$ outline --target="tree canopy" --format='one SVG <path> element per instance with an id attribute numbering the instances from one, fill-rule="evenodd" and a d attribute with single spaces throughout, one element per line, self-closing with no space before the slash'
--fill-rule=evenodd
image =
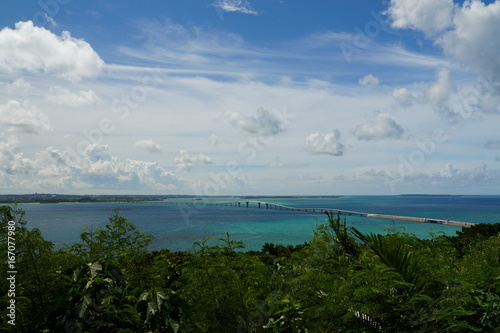
<path id="1" fill-rule="evenodd" d="M 226 234 L 214 245 L 206 239 L 195 243 L 191 252 L 172 252 L 168 250 L 147 251 L 153 236 L 142 233 L 119 212 L 114 212 L 105 228 L 82 230 L 80 242 L 55 251 L 37 228 L 29 229 L 23 213 L 16 207 L 4 206 L 0 208 L 1 227 L 0 240 L 3 253 L 8 253 L 8 221 L 15 221 L 15 256 L 17 273 L 15 298 L 8 294 L 9 281 L 1 279 L 1 329 L 17 332 L 324 332 L 500 332 L 500 224 L 482 224 L 462 230 L 454 238 L 434 234 L 432 239 L 424 240 L 398 230 L 389 230 L 387 234 L 367 234 L 348 226 L 340 217 L 328 214 L 324 223 L 313 230 L 310 241 L 299 245 L 265 244 L 261 251 L 244 251 L 244 244 Z M 8 324 L 7 307 L 12 298 L 16 300 L 16 325 Z M 8 271 L 7 260 L 1 260 L 2 272 Z"/>

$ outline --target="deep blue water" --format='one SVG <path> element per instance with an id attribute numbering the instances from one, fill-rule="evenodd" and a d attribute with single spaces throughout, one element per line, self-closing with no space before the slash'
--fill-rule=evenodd
<path id="1" fill-rule="evenodd" d="M 19 207 L 25 210 L 29 228 L 39 228 L 46 239 L 54 242 L 56 248 L 79 241 L 79 236 L 84 228 L 98 228 L 105 225 L 113 213 L 112 209 L 117 209 L 140 230 L 154 235 L 155 239 L 151 249 L 167 248 L 171 250 L 188 250 L 193 248 L 192 243 L 207 237 L 217 239 L 225 236 L 225 232 L 231 233 L 233 239 L 244 241 L 247 250 L 259 250 L 265 242 L 284 244 L 300 244 L 309 240 L 316 225 L 325 222 L 325 215 L 320 213 L 302 212 L 257 208 L 255 204 L 249 208 L 232 206 L 182 205 L 163 205 L 150 203 L 58 203 L 56 204 L 19 204 Z M 347 197 L 329 198 L 303 197 L 299 198 L 264 198 L 260 200 L 279 204 L 307 208 L 328 208 L 361 212 L 423 217 L 481 223 L 493 223 L 500 222 L 500 196 L 345 196 Z M 388 228 L 399 228 L 423 238 L 430 238 L 430 233 L 443 232 L 448 235 L 453 235 L 461 228 L 434 224 L 367 218 L 356 216 L 346 216 L 347 222 L 364 232 L 376 232 L 385 233 Z M 236 198 L 209 198 L 210 202 L 236 201 Z M 192 199 L 178 199 L 183 202 Z"/>

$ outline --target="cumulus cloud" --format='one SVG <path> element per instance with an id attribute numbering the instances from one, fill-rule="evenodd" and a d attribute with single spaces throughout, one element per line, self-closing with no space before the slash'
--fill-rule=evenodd
<path id="1" fill-rule="evenodd" d="M 20 71 L 50 73 L 69 80 L 79 80 L 85 77 L 95 77 L 101 72 L 104 62 L 87 42 L 72 37 L 69 32 L 64 31 L 60 37 L 42 27 L 35 27 L 31 21 L 15 23 L 15 29 L 5 28 L 0 31 L 0 48 L 2 51 L 0 54 L 0 70 L 9 73 L 16 73 Z"/>
<path id="2" fill-rule="evenodd" d="M 449 70 L 445 68 L 438 70 L 437 75 L 436 82 L 429 86 L 426 91 L 427 98 L 430 104 L 439 107 L 443 107 L 449 99 L 452 94 L 455 90 L 454 84 Z"/>
<path id="3" fill-rule="evenodd" d="M 0 105 L 0 123 L 6 125 L 9 131 L 35 134 L 39 134 L 51 130 L 49 123 L 48 117 L 35 106 L 27 102 L 23 103 L 13 100 L 4 105 Z"/>
<path id="4" fill-rule="evenodd" d="M 109 145 L 91 144 L 85 148 L 81 155 L 76 156 L 68 151 L 50 147 L 37 153 L 34 158 L 26 158 L 20 150 L 19 143 L 16 138 L 12 137 L 0 143 L 0 172 L 12 174 L 8 184 L 0 182 L 2 185 L 19 188 L 25 187 L 30 189 L 39 187 L 55 189 L 88 189 L 97 190 L 101 189 L 114 190 L 170 190 L 179 189 L 182 183 L 175 174 L 157 163 L 130 159 L 122 160 L 109 154 Z M 17 178 L 17 174 L 23 174 L 23 177 Z"/>
<path id="5" fill-rule="evenodd" d="M 112 158 L 111 157 L 108 152 L 109 146 L 110 145 L 100 144 L 94 144 L 96 143 L 88 145 L 83 151 L 83 154 L 88 160 L 92 162 L 103 161 L 108 161 Z"/>
<path id="6" fill-rule="evenodd" d="M 382 140 L 392 138 L 400 138 L 404 132 L 403 128 L 392 119 L 388 113 L 382 113 L 378 112 L 368 118 L 368 123 L 366 124 L 359 125 L 354 129 L 352 133 L 357 136 L 359 140 L 365 140 L 369 141 L 376 140 Z"/>
<path id="7" fill-rule="evenodd" d="M 500 45 L 497 38 L 500 34 L 500 1 L 496 1 L 487 5 L 481 1 L 465 1 L 462 7 L 455 12 L 453 29 L 443 34 L 437 41 L 446 53 L 454 58 L 466 68 L 474 71 L 486 78 L 491 75 L 494 82 L 500 82 L 500 62 L 498 56 L 500 53 Z"/>
<path id="8" fill-rule="evenodd" d="M 30 159 L 24 157 L 23 153 L 21 152 L 19 140 L 14 136 L 10 136 L 6 138 L 4 135 L 0 135 L 0 171 L 1 171 L 7 174 L 26 174 L 34 169 L 34 165 Z"/>
<path id="9" fill-rule="evenodd" d="M 399 105 L 403 107 L 407 107 L 411 106 L 415 102 L 415 98 L 410 91 L 406 88 L 396 88 L 395 90 L 394 88 L 392 95 L 398 104 Z"/>
<path id="10" fill-rule="evenodd" d="M 369 74 L 365 76 L 358 81 L 360 85 L 365 86 L 377 86 L 379 83 L 379 79 L 371 74 Z"/>
<path id="11" fill-rule="evenodd" d="M 439 68 L 436 73 L 436 78 L 434 82 L 420 83 L 414 85 L 414 90 L 411 91 L 406 88 L 395 88 L 392 95 L 398 106 L 407 107 L 417 104 L 425 105 L 429 106 L 444 118 L 451 121 L 455 121 L 464 115 L 471 116 L 470 108 L 477 106 L 480 93 L 477 91 L 470 91 L 461 87 L 456 86 L 448 68 Z M 472 101 L 474 105 L 469 105 Z"/>
<path id="12" fill-rule="evenodd" d="M 160 153 L 162 150 L 160 145 L 156 143 L 152 140 L 139 140 L 135 142 L 134 147 L 147 150 L 148 152 L 155 153 Z"/>
<path id="13" fill-rule="evenodd" d="M 246 0 L 218 0 L 213 3 L 213 6 L 227 12 L 240 12 L 240 13 L 256 15 L 258 14 L 252 7 L 250 3 Z"/>
<path id="14" fill-rule="evenodd" d="M 466 69 L 480 75 L 481 87 L 475 94 L 481 99 L 480 106 L 485 112 L 500 112 L 500 62 L 498 56 L 500 49 L 498 38 L 500 34 L 500 0 L 487 4 L 482 1 L 464 1 L 461 5 L 455 4 L 450 0 L 391 0 L 387 13 L 392 21 L 392 26 L 396 28 L 405 28 L 423 31 L 432 40 L 443 49 L 444 53 L 452 58 Z"/>
<path id="15" fill-rule="evenodd" d="M 189 155 L 186 150 L 181 150 L 178 157 L 174 158 L 174 162 L 177 166 L 178 170 L 183 171 L 190 171 L 194 166 L 211 164 L 214 162 L 209 157 L 203 154 L 193 155 Z"/>
<path id="16" fill-rule="evenodd" d="M 218 146 L 220 143 L 220 138 L 216 135 L 213 134 L 209 136 L 208 139 L 210 145 L 216 147 L 214 146 Z"/>
<path id="17" fill-rule="evenodd" d="M 87 105 L 94 105 L 99 103 L 100 99 L 97 95 L 93 90 L 86 90 L 88 91 L 81 90 L 77 92 L 79 93 L 74 93 L 64 88 L 60 87 L 51 87 L 48 91 L 52 94 L 47 97 L 47 99 L 52 102 L 61 105 L 65 105 L 75 107 Z"/>
<path id="18" fill-rule="evenodd" d="M 395 28 L 410 29 L 417 29 L 423 31 L 426 35 L 431 36 L 447 28 L 452 24 L 454 7 L 453 0 L 391 0 L 389 8 L 386 12 L 392 21 L 391 26 Z"/>
<path id="19" fill-rule="evenodd" d="M 245 133 L 266 136 L 276 135 L 285 131 L 285 121 L 277 114 L 261 108 L 257 109 L 257 116 L 246 117 L 237 112 L 226 112 L 225 115 L 232 126 L 239 127 Z"/>
<path id="20" fill-rule="evenodd" d="M 339 130 L 336 129 L 331 132 L 324 135 L 322 135 L 318 132 L 313 133 L 308 135 L 305 140 L 305 146 L 307 150 L 311 153 L 316 154 L 326 154 L 334 156 L 342 156 L 345 148 L 341 141 L 341 136 Z"/>

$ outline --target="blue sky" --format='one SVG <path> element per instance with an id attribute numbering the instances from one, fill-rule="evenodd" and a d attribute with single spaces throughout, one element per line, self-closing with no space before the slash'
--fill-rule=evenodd
<path id="1" fill-rule="evenodd" d="M 410 193 L 499 194 L 500 182 L 500 60 L 500 1 L 402 0 L 317 1 L 280 0 L 148 1 L 4 0 L 0 17 L 0 193 L 79 193 L 231 195 L 259 194 L 278 195 L 400 194 Z"/>

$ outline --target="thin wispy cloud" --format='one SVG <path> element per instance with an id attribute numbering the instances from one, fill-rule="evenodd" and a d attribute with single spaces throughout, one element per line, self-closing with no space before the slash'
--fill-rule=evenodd
<path id="1" fill-rule="evenodd" d="M 246 14 L 257 15 L 258 13 L 254 10 L 248 0 L 219 0 L 213 3 L 213 5 L 217 8 L 226 12 L 237 12 Z"/>

